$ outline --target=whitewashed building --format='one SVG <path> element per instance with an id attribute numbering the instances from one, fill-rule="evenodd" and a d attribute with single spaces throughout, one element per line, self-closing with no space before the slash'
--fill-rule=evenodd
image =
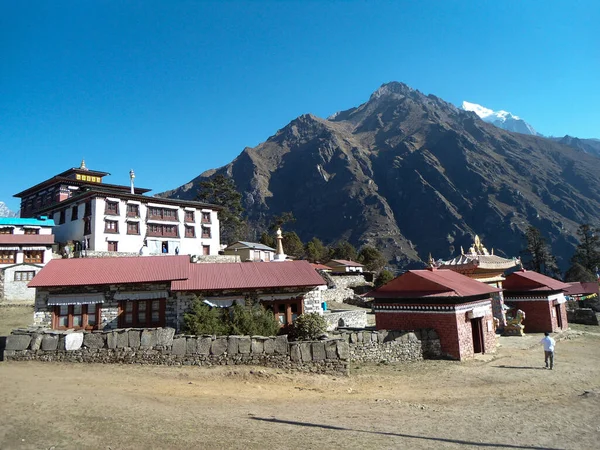
<path id="1" fill-rule="evenodd" d="M 0 218 L 0 303 L 33 303 L 35 298 L 35 289 L 27 287 L 28 283 L 52 258 L 52 245 L 55 239 L 52 233 L 53 221 L 43 217 L 39 219 L 23 218 Z"/>
<path id="2" fill-rule="evenodd" d="M 70 169 L 15 195 L 21 199 L 21 217 L 36 217 L 42 214 L 54 219 L 55 225 L 54 232 L 56 240 L 69 253 L 73 251 L 82 255 L 139 254 L 147 255 L 166 254 L 217 255 L 220 248 L 219 222 L 217 214 L 220 207 L 205 203 L 146 196 L 149 189 L 136 188 L 133 184 L 134 175 L 132 170 L 130 186 L 104 184 L 103 179 L 109 173 L 89 170 L 83 161 L 80 167 Z"/>

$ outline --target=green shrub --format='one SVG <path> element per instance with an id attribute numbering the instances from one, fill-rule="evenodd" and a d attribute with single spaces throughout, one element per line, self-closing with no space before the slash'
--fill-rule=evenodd
<path id="1" fill-rule="evenodd" d="M 327 327 L 327 323 L 324 317 L 317 313 L 301 314 L 296 320 L 293 326 L 292 334 L 295 339 L 300 340 L 313 340 L 317 339 L 326 332 Z"/>
<path id="2" fill-rule="evenodd" d="M 379 287 L 384 285 L 394 279 L 394 277 L 393 273 L 389 271 L 384 269 L 378 275 L 375 280 L 375 287 Z"/>
<path id="3" fill-rule="evenodd" d="M 220 308 L 214 308 L 204 304 L 201 298 L 196 297 L 193 301 L 192 305 L 189 311 L 184 314 L 184 325 L 183 329 L 184 333 L 196 335 L 209 334 L 221 335 L 228 334 L 228 328 L 224 315 L 224 310 Z"/>

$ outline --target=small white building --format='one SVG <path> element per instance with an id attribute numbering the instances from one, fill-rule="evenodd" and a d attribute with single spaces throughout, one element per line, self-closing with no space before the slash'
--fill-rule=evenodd
<path id="1" fill-rule="evenodd" d="M 333 273 L 362 273 L 364 266 L 358 262 L 347 260 L 331 260 L 324 265 L 329 267 Z"/>
<path id="2" fill-rule="evenodd" d="M 35 289 L 27 287 L 28 283 L 52 258 L 52 245 L 55 241 L 52 233 L 53 221 L 43 217 L 39 219 L 29 218 L 0 218 L 0 303 L 34 303 L 35 295 Z"/>
<path id="3" fill-rule="evenodd" d="M 135 188 L 133 184 L 134 175 L 132 170 L 130 186 L 103 184 L 103 178 L 109 173 L 89 170 L 83 161 L 81 166 L 66 171 L 15 195 L 21 199 L 21 216 L 33 217 L 43 214 L 54 219 L 56 242 L 63 246 L 72 244 L 74 251 L 90 255 L 108 256 L 112 253 L 155 255 L 162 254 L 217 255 L 220 248 L 219 220 L 217 214 L 220 207 L 199 202 L 163 198 L 144 195 L 149 189 Z"/>
<path id="4" fill-rule="evenodd" d="M 268 262 L 273 260 L 275 255 L 275 249 L 260 243 L 249 242 L 245 241 L 237 241 L 224 249 L 223 251 L 225 255 L 239 255 L 241 260 L 243 262 L 251 261 L 256 262 L 264 261 L 262 262 Z"/>

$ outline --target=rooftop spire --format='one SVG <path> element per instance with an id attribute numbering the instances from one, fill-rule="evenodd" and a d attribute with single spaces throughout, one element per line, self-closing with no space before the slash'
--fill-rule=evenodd
<path id="1" fill-rule="evenodd" d="M 85 161 L 86 160 L 82 159 L 81 164 L 79 169 L 84 170 L 89 170 L 86 166 Z"/>

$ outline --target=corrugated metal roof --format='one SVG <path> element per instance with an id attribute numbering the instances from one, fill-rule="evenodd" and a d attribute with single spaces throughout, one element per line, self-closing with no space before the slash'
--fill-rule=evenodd
<path id="1" fill-rule="evenodd" d="M 360 267 L 364 267 L 363 265 L 357 262 L 349 260 L 332 260 L 325 264 L 329 266 L 335 265 L 333 266 L 343 266 Z"/>
<path id="2" fill-rule="evenodd" d="M 261 243 L 257 243 L 245 241 L 239 241 L 232 244 L 225 248 L 225 250 L 234 249 L 238 248 L 243 247 L 254 249 L 269 251 L 271 251 L 275 252 L 275 249 Z"/>
<path id="3" fill-rule="evenodd" d="M 503 284 L 505 291 L 555 291 L 566 290 L 569 288 L 569 284 L 560 281 L 534 271 L 523 270 L 521 271 L 514 272 L 507 276 Z"/>
<path id="4" fill-rule="evenodd" d="M 172 290 L 179 291 L 227 290 L 255 288 L 290 287 L 312 286 L 325 285 L 326 283 L 307 261 L 291 261 L 287 262 L 254 262 L 210 264 L 191 264 L 189 278 L 185 280 L 172 282 Z"/>
<path id="5" fill-rule="evenodd" d="M 366 296 L 378 298 L 409 298 L 432 297 L 467 297 L 483 295 L 501 291 L 501 290 L 475 280 L 456 272 L 449 270 L 411 270 L 399 276 L 385 285 L 366 294 Z"/>
<path id="6" fill-rule="evenodd" d="M 189 256 L 184 255 L 180 256 L 161 256 L 98 258 L 80 258 L 51 260 L 34 278 L 27 287 L 99 285 L 126 283 L 160 282 L 185 279 L 188 275 Z"/>
<path id="7" fill-rule="evenodd" d="M 55 226 L 54 220 L 46 218 L 45 219 L 37 218 L 14 218 L 0 217 L 0 226 L 10 225 L 19 226 L 42 226 L 51 227 Z"/>
<path id="8" fill-rule="evenodd" d="M 332 268 L 323 264 L 311 263 L 311 266 L 316 270 L 324 270 L 331 271 Z"/>
<path id="9" fill-rule="evenodd" d="M 36 235 L 14 234 L 0 234 L 0 245 L 4 244 L 21 245 L 21 244 L 26 245 L 36 244 L 43 245 L 50 245 L 54 243 L 54 235 Z"/>

